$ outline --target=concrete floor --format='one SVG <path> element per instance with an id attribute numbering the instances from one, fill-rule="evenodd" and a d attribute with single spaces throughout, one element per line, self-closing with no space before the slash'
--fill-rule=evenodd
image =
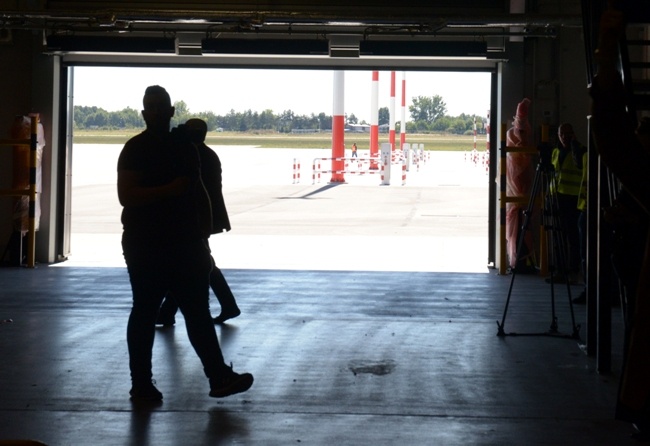
<path id="1" fill-rule="evenodd" d="M 119 246 L 119 225 L 115 211 L 114 158 L 101 161 L 112 169 L 105 179 L 96 174 L 78 186 L 73 204 L 73 252 L 68 262 L 29 269 L 0 267 L 0 439 L 33 438 L 51 445 L 179 445 L 255 444 L 264 445 L 631 445 L 631 425 L 613 420 L 622 345 L 620 309 L 613 308 L 613 373 L 598 374 L 594 358 L 585 355 L 578 339 L 544 336 L 497 336 L 511 279 L 487 267 L 486 177 L 480 166 L 465 165 L 461 159 L 432 162 L 409 175 L 406 186 L 379 187 L 377 178 L 351 178 L 343 185 L 311 184 L 309 170 L 303 170 L 303 183 L 291 185 L 291 159 L 266 150 L 251 157 L 245 168 L 254 179 L 234 169 L 243 152 L 218 151 L 224 163 L 224 188 L 234 231 L 211 239 L 217 260 L 233 289 L 243 313 L 240 317 L 217 329 L 227 362 L 232 360 L 235 370 L 253 372 L 256 382 L 248 392 L 221 400 L 208 398 L 208 385 L 179 315 L 176 327 L 158 329 L 154 355 L 154 374 L 165 401 L 157 406 L 133 405 L 127 396 L 130 387 L 125 336 L 131 293 Z M 505 332 L 545 334 L 552 323 L 550 288 L 540 276 L 517 275 L 505 324 Z M 560 334 L 572 334 L 566 287 L 556 287 L 556 308 Z M 269 178 L 271 159 L 287 166 L 281 178 Z M 585 307 L 574 308 L 584 338 Z M 85 156 L 75 152 L 77 166 Z"/>
<path id="2" fill-rule="evenodd" d="M 165 402 L 156 406 L 139 406 L 130 402 L 125 327 L 130 305 L 130 289 L 125 268 L 39 267 L 35 270 L 1 268 L 0 315 L 0 348 L 3 358 L 0 374 L 0 439 L 33 438 L 51 445 L 192 445 L 237 444 L 391 445 L 396 444 L 441 445 L 614 445 L 633 444 L 630 425 L 612 419 L 621 357 L 615 352 L 615 372 L 603 376 L 595 371 L 595 360 L 582 353 L 578 340 L 544 336 L 497 336 L 496 320 L 501 320 L 510 277 L 493 274 L 398 272 L 257 270 L 225 270 L 244 314 L 218 330 L 226 359 L 238 370 L 254 373 L 255 383 L 247 393 L 220 400 L 208 398 L 208 385 L 179 316 L 177 326 L 157 330 L 153 370 Z M 549 286 L 538 276 L 517 276 L 506 320 L 506 331 L 546 333 L 551 323 Z M 566 298 L 557 304 L 560 333 L 572 333 Z M 576 308 L 577 322 L 584 325 L 584 307 Z M 614 321 L 620 319 L 619 311 L 614 309 Z"/>

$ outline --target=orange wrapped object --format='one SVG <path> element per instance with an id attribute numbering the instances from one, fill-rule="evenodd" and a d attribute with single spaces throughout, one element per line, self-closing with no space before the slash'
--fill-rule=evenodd
<path id="1" fill-rule="evenodd" d="M 531 155 L 526 153 L 514 153 L 508 152 L 506 160 L 506 194 L 510 197 L 528 197 L 531 191 L 533 174 Z M 506 133 L 506 142 L 508 147 L 527 147 L 532 145 L 532 132 L 528 117 L 528 112 L 531 101 L 525 97 L 518 105 L 513 125 Z M 517 245 L 521 212 L 524 208 L 518 203 L 506 203 L 506 234 L 508 261 L 511 268 L 515 267 L 517 263 Z M 527 232 L 524 241 L 524 246 L 521 254 L 527 255 L 532 252 L 532 236 Z"/>
<path id="2" fill-rule="evenodd" d="M 30 185 L 30 145 L 15 145 L 13 148 L 13 175 L 12 188 L 28 190 Z M 42 124 L 38 121 L 37 130 L 36 179 L 35 228 L 38 231 L 41 210 L 40 207 L 40 194 L 42 191 L 42 159 L 43 149 L 45 145 L 44 132 Z M 25 195 L 16 199 L 13 211 L 13 222 L 14 230 L 25 234 L 29 227 L 29 197 Z M 31 119 L 32 113 L 28 116 L 16 116 L 11 128 L 11 138 L 31 140 Z M 38 120 L 38 114 L 35 115 Z"/>

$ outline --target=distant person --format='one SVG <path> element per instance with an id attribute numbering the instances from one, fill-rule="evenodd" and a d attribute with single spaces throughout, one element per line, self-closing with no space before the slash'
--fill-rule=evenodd
<path id="1" fill-rule="evenodd" d="M 558 201 L 560 229 L 565 245 L 565 251 L 560 254 L 564 256 L 564 265 L 558 265 L 564 267 L 570 281 L 579 283 L 580 271 L 580 240 L 578 230 L 579 213 L 578 208 L 578 200 L 582 179 L 583 159 L 586 149 L 576 138 L 572 125 L 568 123 L 562 123 L 558 129 L 558 146 L 551 151 L 551 160 L 554 170 L 555 179 L 554 183 L 555 189 L 550 191 Z M 553 279 L 560 282 L 564 280 L 563 274 Z M 557 266 L 557 257 L 554 262 Z"/>
<path id="2" fill-rule="evenodd" d="M 357 152 L 357 146 L 354 142 L 351 148 L 352 152 L 352 157 L 358 157 Z"/>
<path id="3" fill-rule="evenodd" d="M 231 231 L 230 223 L 222 192 L 222 171 L 220 159 L 216 153 L 204 143 L 208 128 L 205 121 L 195 118 L 188 120 L 185 124 L 185 129 L 191 141 L 198 148 L 201 165 L 201 175 L 210 199 L 212 212 L 212 234 Z M 234 296 L 222 272 L 216 265 L 211 255 L 212 267 L 209 284 L 221 306 L 221 313 L 213 319 L 215 324 L 222 324 L 227 320 L 238 317 L 241 313 Z M 156 323 L 160 325 L 170 326 L 175 324 L 175 315 L 179 307 L 169 293 L 163 301 Z"/>
<path id="4" fill-rule="evenodd" d="M 133 294 L 133 302 L 127 328 L 127 339 L 132 386 L 130 393 L 133 400 L 161 401 L 163 397 L 152 379 L 152 352 L 155 334 L 155 322 L 163 298 L 169 291 L 173 294 L 185 318 L 188 337 L 201 361 L 210 385 L 210 397 L 223 397 L 248 390 L 254 381 L 250 373 L 238 374 L 225 364 L 209 309 L 209 276 L 211 268 L 210 252 L 206 240 L 206 228 L 211 227 L 208 197 L 202 184 L 197 150 L 190 150 L 182 138 L 174 138 L 169 128 L 174 111 L 169 94 L 164 88 L 156 85 L 147 88 L 144 95 L 142 114 L 146 124 L 146 130 L 127 141 L 119 157 L 117 187 L 119 200 L 123 208 L 121 220 L 123 225 L 122 245 Z"/>
<path id="5" fill-rule="evenodd" d="M 584 285 L 582 290 L 578 297 L 573 298 L 572 302 L 576 304 L 586 304 L 587 266 L 587 204 L 588 182 L 588 154 L 584 152 L 582 162 L 582 179 L 578 198 L 577 207 L 579 213 L 577 225 L 578 229 L 580 253 L 580 260 L 581 272 Z"/>

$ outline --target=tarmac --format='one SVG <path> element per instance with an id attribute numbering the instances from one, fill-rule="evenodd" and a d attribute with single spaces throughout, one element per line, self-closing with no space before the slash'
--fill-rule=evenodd
<path id="1" fill-rule="evenodd" d="M 402 164 L 392 164 L 389 185 L 383 185 L 379 171 L 368 169 L 368 164 L 351 159 L 347 170 L 365 173 L 343 174 L 344 182 L 332 182 L 332 173 L 314 174 L 314 166 L 320 166 L 320 171 L 331 170 L 331 151 L 324 149 L 264 149 L 246 146 L 212 146 L 222 161 L 224 194 L 233 229 L 228 233 L 212 236 L 210 242 L 217 264 L 223 268 L 338 270 L 464 272 L 487 272 L 488 208 L 488 178 L 484 155 L 470 152 L 428 152 L 422 161 L 410 165 L 403 181 Z M 119 217 L 121 210 L 116 193 L 116 165 L 121 145 L 74 145 L 71 254 L 60 266 L 124 266 L 120 246 L 121 227 Z M 367 150 L 359 150 L 359 158 L 363 160 L 368 156 Z"/>

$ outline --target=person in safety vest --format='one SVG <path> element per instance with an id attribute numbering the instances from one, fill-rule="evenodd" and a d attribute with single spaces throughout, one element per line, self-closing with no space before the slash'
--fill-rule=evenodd
<path id="1" fill-rule="evenodd" d="M 573 298 L 571 302 L 578 304 L 586 304 L 586 283 L 587 279 L 586 274 L 587 252 L 587 202 L 588 180 L 588 155 L 586 150 L 582 157 L 582 179 L 577 202 L 578 216 L 578 223 L 577 221 L 580 249 L 580 263 L 582 278 L 585 285 L 578 297 Z"/>
<path id="2" fill-rule="evenodd" d="M 549 192 L 556 195 L 559 209 L 559 218 L 566 248 L 564 255 L 565 266 L 572 282 L 580 282 L 581 259 L 580 252 L 580 240 L 578 230 L 578 221 L 580 213 L 578 209 L 578 199 L 582 182 L 583 156 L 586 152 L 586 148 L 577 141 L 572 125 L 568 123 L 562 123 L 558 129 L 558 146 L 552 150 L 551 157 L 555 178 L 554 184 L 555 188 Z M 561 275 L 557 280 L 562 280 Z"/>

